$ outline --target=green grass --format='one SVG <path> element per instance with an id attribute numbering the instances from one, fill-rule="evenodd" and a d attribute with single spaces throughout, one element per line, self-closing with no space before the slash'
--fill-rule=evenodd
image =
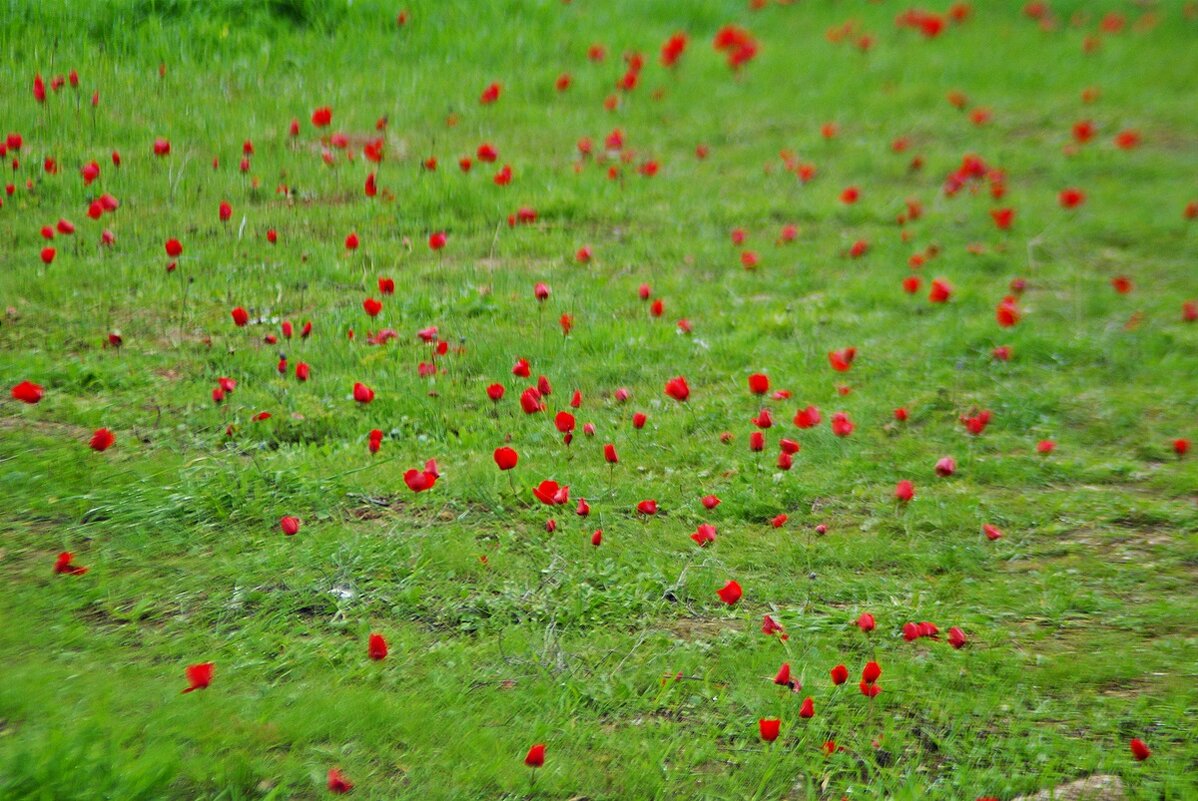
<path id="1" fill-rule="evenodd" d="M 970 19 L 930 41 L 893 23 L 905 4 L 810 1 L 750 11 L 744 2 L 615 0 L 378 3 L 12 0 L 0 13 L 1 130 L 25 137 L 0 216 L 0 576 L 0 797 L 18 799 L 299 799 L 327 797 L 326 771 L 340 766 L 361 798 L 818 799 L 1006 799 L 1099 771 L 1121 775 L 1133 799 L 1198 799 L 1198 460 L 1173 455 L 1172 440 L 1198 437 L 1198 325 L 1181 322 L 1182 302 L 1197 297 L 1198 222 L 1187 222 L 1198 142 L 1198 19 L 1162 2 L 1153 28 L 1135 3 L 1053 0 L 1056 29 L 1045 33 L 1012 2 L 976 3 Z M 1006 173 L 1007 196 L 942 192 L 944 179 L 972 152 Z M 761 41 L 758 58 L 734 76 L 710 42 L 725 23 L 743 24 Z M 616 128 L 635 155 L 617 182 L 575 148 Z M 310 112 L 328 104 L 356 159 L 326 167 Z M 597 433 L 565 447 L 551 421 L 577 388 Z M 632 50 L 647 57 L 640 85 L 613 113 L 602 107 Z M 1014 277 L 1027 279 L 1019 326 L 999 329 L 993 312 Z M 971 644 L 901 639 L 906 621 L 962 627 Z M 431 351 L 414 333 L 432 324 L 451 347 L 432 379 L 416 373 Z M 546 415 L 521 414 L 518 394 L 541 374 L 553 382 Z M 78 226 L 46 268 L 39 229 L 63 216 Z M 1087 55 L 1082 44 L 1109 10 L 1126 14 L 1130 25 Z M 530 492 L 547 477 L 571 486 L 571 504 L 548 512 Z M 431 492 L 412 494 L 402 475 L 433 458 L 444 474 Z M 867 55 L 824 34 L 850 18 L 876 41 Z M 36 104 L 28 87 L 74 68 L 82 80 Z M 676 71 L 660 66 L 658 48 L 676 30 L 692 37 Z M 855 687 L 863 663 L 881 662 L 883 691 L 870 705 Z M 187 664 L 216 662 L 211 688 L 181 696 Z M 762 455 L 748 452 L 751 419 L 766 405 L 775 415 Z M 385 163 L 366 164 L 360 145 L 387 116 Z M 918 295 L 902 293 L 910 256 L 933 247 Z M 315 325 L 311 339 L 264 344 L 283 319 Z M 944 99 L 954 89 L 994 114 L 981 128 Z M 9 400 L 7 388 L 27 378 L 47 389 L 36 407 Z M 501 156 L 463 175 L 456 162 L 486 140 Z M 490 455 L 504 443 L 521 453 L 512 488 Z M 745 379 L 760 370 L 791 399 L 754 398 Z M 957 418 L 986 407 L 994 416 L 983 436 L 970 437 Z M 740 226 L 761 265 L 744 271 L 729 231 Z M 279 352 L 313 369 L 307 384 L 275 372 Z M 1094 119 L 1098 137 L 1068 155 L 1073 122 Z M 789 473 L 774 468 L 781 436 L 802 442 Z M 53 576 L 55 554 L 68 549 L 89 573 Z M 782 150 L 819 169 L 806 185 L 784 168 Z M 809 403 L 823 410 L 821 426 L 799 431 L 790 418 Z M 703 521 L 718 526 L 717 543 L 700 551 L 687 536 Z M 769 681 L 784 660 L 804 685 L 795 695 Z M 102 191 L 122 202 L 98 223 L 84 213 Z M 851 372 L 833 373 L 827 351 L 857 347 Z M 1080 210 L 1059 209 L 1056 193 L 1074 185 L 1088 194 Z M 857 426 L 846 440 L 832 436 L 827 419 L 843 409 Z M 714 594 L 730 578 L 744 586 L 744 600 L 728 608 Z M 100 425 L 116 432 L 115 447 L 97 454 L 86 443 Z M 678 374 L 693 388 L 685 407 L 661 391 Z M 781 739 L 762 744 L 756 721 L 780 716 Z M 899 508 L 892 492 L 900 478 L 915 482 L 917 499 Z M 538 210 L 536 223 L 509 229 L 505 220 L 522 205 Z M 947 305 L 925 299 L 935 276 L 954 286 Z M 370 631 L 389 640 L 387 660 L 366 659 Z M 533 742 L 548 746 L 534 779 L 522 758 Z M 989 209 L 1016 207 L 1014 228 L 998 232 Z M 660 319 L 636 295 L 642 282 L 666 305 Z M 222 406 L 209 395 L 222 375 L 238 382 Z M 185 246 L 172 274 L 162 244 L 173 236 Z M 920 220 L 896 225 L 909 197 L 924 204 Z M 1134 151 L 1111 144 L 1125 127 L 1143 133 Z M 766 613 L 786 627 L 788 641 L 760 633 Z M 349 397 L 356 380 L 378 393 L 364 408 Z M 866 610 L 879 620 L 869 640 L 852 623 Z M 94 158 L 102 177 L 84 188 L 78 168 Z M 371 347 L 365 333 L 387 326 L 399 338 Z M 477 103 L 490 81 L 504 84 L 496 105 Z M 827 670 L 846 663 L 851 681 L 834 689 Z M 297 537 L 279 533 L 283 514 L 303 519 Z M 1132 736 L 1153 748 L 1148 762 L 1131 759 Z M 255 147 L 248 176 L 237 169 L 245 139 Z M 495 381 L 509 390 L 494 409 L 483 389 Z M 632 511 L 646 497 L 662 507 L 650 520 Z M 959 465 L 950 479 L 932 472 L 946 454 Z M 371 428 L 386 432 L 377 456 L 366 450 Z M 513 166 L 510 187 L 490 181 L 501 164 Z M 368 295 L 384 302 L 374 322 L 361 309 Z M 853 207 L 836 200 L 848 184 L 863 192 Z M 610 472 L 601 451 L 611 441 L 622 461 Z M 362 195 L 369 171 L 378 171 L 379 197 Z M 531 380 L 510 374 L 518 357 L 531 361 Z M 775 243 L 785 223 L 801 230 L 791 245 Z M 449 246 L 434 254 L 425 241 L 443 229 Z M 169 158 L 151 155 L 155 137 L 171 139 Z M 251 325 L 234 327 L 232 307 L 249 309 Z M 652 179 L 634 169 L 650 157 L 661 165 Z M 866 257 L 845 256 L 856 239 L 870 241 Z M 996 543 L 980 535 L 987 521 L 1006 532 Z M 587 61 L 592 42 L 607 46 L 605 62 Z M 1110 288 L 1115 275 L 1133 279 L 1130 295 Z M 378 295 L 380 276 L 395 278 L 396 295 Z M 797 717 L 809 694 L 817 716 Z"/>

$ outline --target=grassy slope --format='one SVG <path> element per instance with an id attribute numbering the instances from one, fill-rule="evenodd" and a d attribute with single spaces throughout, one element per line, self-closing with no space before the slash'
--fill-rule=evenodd
<path id="1" fill-rule="evenodd" d="M 868 56 L 826 41 L 851 8 L 822 0 L 746 12 L 741 2 L 410 2 L 411 23 L 397 32 L 391 6 L 288 4 L 310 27 L 260 12 L 206 11 L 184 2 L 9 6 L 0 74 L 5 125 L 28 143 L 17 179 L 37 178 L 0 209 L 0 376 L 47 386 L 36 407 L 4 401 L 0 419 L 0 795 L 13 798 L 321 797 L 324 771 L 337 764 L 371 797 L 1001 798 L 1095 770 L 1122 774 L 1140 798 L 1194 798 L 1198 466 L 1167 448 L 1174 436 L 1198 436 L 1198 327 L 1179 322 L 1180 301 L 1196 295 L 1194 229 L 1180 210 L 1195 195 L 1195 24 L 1174 8 L 1151 30 L 1106 37 L 1100 53 L 1082 54 L 1082 40 L 1094 28 L 1065 26 L 1051 35 L 1000 2 L 932 43 L 894 28 L 892 3 L 851 9 L 878 42 Z M 395 196 L 369 201 L 360 194 L 367 166 L 324 167 L 307 117 L 317 104 L 334 107 L 334 129 L 366 136 L 380 115 L 391 119 L 380 183 Z M 567 452 L 546 419 L 524 417 L 511 374 L 518 355 L 553 382 L 551 413 L 581 389 L 579 419 L 597 426 Z M 1008 201 L 1020 215 L 1007 235 L 993 229 L 986 194 L 946 198 L 938 191 L 965 153 L 978 153 L 1010 174 Z M 630 148 L 663 164 L 646 180 L 629 169 L 622 183 L 590 164 L 577 174 L 575 140 L 622 128 Z M 276 375 L 277 350 L 260 342 L 278 318 L 315 321 L 316 335 L 286 350 L 314 379 L 303 385 Z M 759 35 L 762 55 L 738 79 L 709 48 L 719 25 L 738 20 Z M 760 405 L 743 386 L 757 369 L 795 398 L 771 403 L 777 424 L 755 459 L 744 444 Z M 551 476 L 595 511 L 587 522 L 562 509 L 555 535 L 527 488 Z M 922 272 L 955 288 L 951 304 L 898 289 L 912 253 L 936 243 L 943 250 Z M 853 674 L 874 654 L 885 688 L 871 712 L 852 684 L 833 692 L 826 671 L 843 661 Z M 410 333 L 431 323 L 464 350 L 433 380 L 418 378 L 427 351 Z M 600 104 L 620 72 L 619 53 L 648 55 L 643 85 L 616 114 Z M 839 441 L 825 427 L 798 433 L 789 422 L 797 405 L 847 410 L 858 424 Z M 907 620 L 963 627 L 974 643 L 959 653 L 941 643 L 906 643 L 897 635 Z M 88 220 L 78 166 L 100 161 L 99 187 L 124 205 L 101 225 Z M 41 110 L 28 97 L 33 72 L 82 75 L 83 111 L 67 89 Z M 454 163 L 483 140 L 516 172 L 501 189 L 490 182 L 493 166 L 461 175 Z M 813 722 L 767 679 L 786 658 L 816 701 Z M 1020 327 L 994 325 L 993 307 L 1015 275 L 1029 280 Z M 66 215 L 80 228 L 41 268 L 39 227 Z M 656 48 L 676 29 L 694 38 L 675 76 L 658 67 Z M 445 477 L 416 498 L 402 484 L 403 471 L 437 458 Z M 181 697 L 183 666 L 203 659 L 218 665 L 209 691 Z M 490 451 L 508 438 L 521 454 L 515 500 Z M 972 126 L 943 100 L 948 90 L 991 108 L 995 122 Z M 359 304 L 386 274 L 399 282 L 374 327 Z M 1062 149 L 1075 119 L 1094 118 L 1099 140 L 1065 158 Z M 402 335 L 385 348 L 347 341 L 347 328 L 395 327 Z M 772 469 L 777 438 L 789 434 L 804 445 L 789 474 Z M 72 549 L 91 572 L 75 579 L 49 575 L 58 550 Z M 979 406 L 995 411 L 983 437 L 967 438 L 956 417 Z M 661 394 L 663 380 L 685 373 L 694 391 L 689 410 Z M 910 196 L 926 207 L 904 244 L 893 220 Z M 761 269 L 742 270 L 728 231 L 743 226 Z M 756 738 L 756 718 L 783 718 L 783 741 L 765 749 Z M 790 148 L 820 175 L 804 186 L 778 160 Z M 533 741 L 550 755 L 533 787 L 520 758 Z M 839 376 L 825 362 L 832 347 L 857 346 L 853 371 Z M 1076 214 L 1056 206 L 1062 186 L 1083 186 L 1090 201 Z M 635 289 L 644 281 L 666 302 L 665 317 L 651 320 Z M 763 613 L 774 614 L 791 633 L 785 646 L 757 630 Z M 904 511 L 890 499 L 898 478 L 912 478 L 919 495 Z M 1109 143 L 1115 130 L 1136 127 L 1145 145 L 1124 153 Z M 536 226 L 509 230 L 503 221 L 522 204 L 540 212 Z M 255 191 L 236 168 L 243 140 L 254 144 Z M 179 272 L 163 271 L 162 240 L 184 241 Z M 719 542 L 698 551 L 685 535 L 709 519 Z M 227 310 L 241 304 L 270 322 L 234 329 Z M 354 408 L 349 387 L 362 379 L 379 393 L 369 408 Z M 385 632 L 392 654 L 367 663 L 364 639 Z M 223 408 L 207 395 L 219 375 L 240 383 Z M 713 590 L 736 577 L 745 600 L 725 609 Z M 869 646 L 850 623 L 863 610 L 879 617 Z M 1126 741 L 1140 735 L 1155 749 L 1144 764 L 1131 762 Z M 104 455 L 84 445 L 101 424 L 118 444 Z M 494 417 L 482 387 L 501 380 L 510 389 Z M 599 448 L 610 440 L 621 450 L 613 488 Z M 430 230 L 448 230 L 450 246 L 435 255 L 423 245 Z M 630 508 L 656 497 L 664 512 L 648 522 Z M 499 104 L 479 108 L 484 85 L 504 82 Z M 1114 274 L 1129 274 L 1137 288 L 1121 297 L 1109 288 Z M 154 160 L 149 144 L 162 135 L 174 146 L 169 160 Z M 610 55 L 600 66 L 585 60 L 586 46 L 603 41 Z M 278 534 L 284 513 L 304 519 L 295 539 Z M 378 456 L 366 455 L 366 431 L 389 433 Z M 932 465 L 953 455 L 959 474 L 935 479 Z M 99 346 L 112 328 L 128 342 L 119 353 Z M 63 171 L 49 178 L 33 167 L 55 154 Z M 825 760 L 818 746 L 831 737 L 849 749 Z M 860 185 L 857 206 L 836 201 L 843 186 Z M 800 227 L 796 243 L 776 247 L 786 222 Z M 872 243 L 865 259 L 844 257 L 855 239 Z M 532 300 L 536 281 L 553 290 L 543 311 Z M 981 523 L 1003 527 L 1001 542 L 981 541 Z M 289 205 L 272 190 L 286 182 L 301 194 Z M 561 70 L 576 86 L 559 96 L 551 86 Z M 990 348 L 1009 344 L 1015 359 L 998 365 Z M 363 247 L 347 257 L 341 242 L 352 229 Z M 888 425 L 894 407 L 912 411 L 907 426 Z M 109 253 L 94 244 L 111 227 L 118 244 Z M 304 121 L 301 143 L 287 142 L 293 117 Z M 556 317 L 573 314 L 577 327 L 567 340 Z M 1051 437 L 1059 450 L 1043 459 L 1034 443 Z M 714 513 L 698 497 L 714 491 L 725 501 Z M 819 126 L 835 120 L 841 134 L 824 142 Z M 572 255 L 584 243 L 596 258 L 586 267 Z M 1091 107 L 1078 99 L 1086 85 L 1103 96 Z M 889 143 L 910 136 L 908 154 L 891 154 Z M 633 410 L 650 416 L 642 432 L 630 427 Z M 614 388 L 632 390 L 632 402 L 615 405 Z M 593 528 L 606 532 L 600 549 L 588 545 Z M 226 231 L 216 207 L 235 206 Z M 101 93 L 98 113 L 86 108 L 93 89 Z"/>

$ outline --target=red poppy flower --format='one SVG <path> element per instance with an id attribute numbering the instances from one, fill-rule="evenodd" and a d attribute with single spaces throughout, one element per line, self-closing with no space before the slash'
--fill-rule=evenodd
<path id="1" fill-rule="evenodd" d="M 501 471 L 505 471 L 515 468 L 518 462 L 518 453 L 513 449 L 507 446 L 498 448 L 494 452 L 493 457 L 495 462 Z"/>
<path id="2" fill-rule="evenodd" d="M 702 548 L 716 541 L 717 531 L 715 527 L 709 524 L 700 524 L 695 531 L 689 537 Z"/>
<path id="3" fill-rule="evenodd" d="M 214 663 L 207 662 L 188 666 L 185 671 L 188 682 L 188 687 L 181 692 L 185 694 L 196 690 L 205 689 L 210 686 L 214 672 Z"/>
<path id="4" fill-rule="evenodd" d="M 848 415 L 843 412 L 837 412 L 832 415 L 830 422 L 831 429 L 836 436 L 841 437 L 847 437 L 854 431 L 854 425 Z"/>
<path id="5" fill-rule="evenodd" d="M 966 636 L 962 630 L 958 627 L 951 627 L 948 632 L 948 643 L 955 649 L 960 649 L 966 645 L 968 641 Z"/>
<path id="6" fill-rule="evenodd" d="M 328 771 L 327 778 L 327 786 L 330 792 L 337 794 L 346 794 L 350 792 L 354 786 L 339 769 L 332 768 Z"/>
<path id="7" fill-rule="evenodd" d="M 856 348 L 846 348 L 828 352 L 828 360 L 833 369 L 838 372 L 845 372 L 850 369 L 855 358 L 856 352 Z"/>
<path id="8" fill-rule="evenodd" d="M 410 469 L 405 472 L 403 477 L 406 485 L 415 493 L 419 493 L 432 488 L 435 484 L 439 476 L 435 471 L 428 470 L 426 466 L 425 470 Z"/>
<path id="9" fill-rule="evenodd" d="M 689 397 L 690 389 L 684 377 L 679 376 L 671 379 L 665 383 L 665 394 L 679 402 L 685 402 Z"/>
<path id="10" fill-rule="evenodd" d="M 652 499 L 648 499 L 637 502 L 636 511 L 640 514 L 650 516 L 657 514 L 658 510 L 658 506 L 656 501 Z"/>
<path id="11" fill-rule="evenodd" d="M 89 443 L 90 448 L 98 452 L 102 452 L 106 450 L 114 444 L 115 440 L 114 434 L 106 428 L 100 428 L 95 431 L 92 436 Z"/>
<path id="12" fill-rule="evenodd" d="M 810 405 L 804 409 L 800 409 L 797 411 L 793 421 L 796 426 L 802 429 L 814 427 L 820 423 L 822 418 L 820 412 L 816 407 Z"/>
<path id="13" fill-rule="evenodd" d="M 1114 143 L 1118 148 L 1126 150 L 1133 149 L 1139 145 L 1141 140 L 1140 132 L 1133 130 L 1126 130 L 1117 134 L 1114 139 Z"/>
<path id="14" fill-rule="evenodd" d="M 734 605 L 742 598 L 742 587 L 735 581 L 730 579 L 724 587 L 717 591 L 717 594 L 724 603 L 730 605 Z"/>
<path id="15" fill-rule="evenodd" d="M 388 647 L 386 641 L 382 635 L 377 633 L 370 633 L 368 640 L 368 656 L 371 660 L 378 661 L 385 659 L 388 654 Z"/>
<path id="16" fill-rule="evenodd" d="M 361 404 L 368 404 L 373 401 L 375 393 L 371 388 L 360 382 L 355 382 L 353 386 L 352 392 L 354 400 Z"/>
<path id="17" fill-rule="evenodd" d="M 877 683 L 876 682 L 880 676 L 882 671 L 879 665 L 876 661 L 870 661 L 864 666 L 862 674 L 862 682 L 869 684 Z"/>
<path id="18" fill-rule="evenodd" d="M 910 480 L 904 480 L 899 481 L 894 492 L 895 498 L 902 503 L 906 503 L 912 500 L 915 494 L 914 486 Z"/>
<path id="19" fill-rule="evenodd" d="M 52 247 L 44 247 L 40 253 L 40 258 L 43 263 L 48 266 L 53 262 L 56 256 L 56 249 Z"/>
<path id="20" fill-rule="evenodd" d="M 805 719 L 813 718 L 815 713 L 813 699 L 810 697 L 806 697 L 803 701 L 800 707 L 799 716 Z"/>
<path id="21" fill-rule="evenodd" d="M 445 232 L 435 232 L 430 234 L 428 242 L 430 249 L 437 251 L 445 247 L 447 240 L 447 236 Z"/>
<path id="22" fill-rule="evenodd" d="M 375 317 L 382 311 L 382 303 L 374 298 L 368 298 L 363 301 L 363 310 L 371 317 Z"/>
<path id="23" fill-rule="evenodd" d="M 530 748 L 525 757 L 524 764 L 530 767 L 536 768 L 544 766 L 545 750 L 545 744 L 535 744 Z"/>
<path id="24" fill-rule="evenodd" d="M 73 554 L 69 552 L 63 552 L 57 555 L 53 571 L 55 574 L 72 575 L 82 575 L 88 572 L 89 568 L 73 564 Z"/>
<path id="25" fill-rule="evenodd" d="M 929 296 L 929 301 L 935 303 L 944 303 L 948 301 L 952 293 L 952 289 L 950 285 L 942 279 L 938 278 L 932 281 Z"/>
<path id="26" fill-rule="evenodd" d="M 314 110 L 311 116 L 311 122 L 316 127 L 326 127 L 331 124 L 332 112 L 330 107 L 319 107 Z"/>
<path id="27" fill-rule="evenodd" d="M 541 399 L 541 395 L 535 387 L 528 387 L 521 393 L 520 400 L 520 405 L 525 414 L 535 414 L 545 410 L 545 405 Z"/>
<path id="28" fill-rule="evenodd" d="M 480 103 L 485 105 L 493 103 L 499 98 L 501 91 L 501 85 L 498 83 L 491 83 L 482 91 L 480 98 Z"/>
<path id="29" fill-rule="evenodd" d="M 545 480 L 532 490 L 534 496 L 542 503 L 546 505 L 554 505 L 556 502 L 556 498 L 561 489 L 557 482 L 550 480 Z"/>
<path id="30" fill-rule="evenodd" d="M 838 686 L 844 684 L 848 678 L 848 671 L 846 666 L 841 663 L 830 670 L 830 676 L 833 684 Z"/>
<path id="31" fill-rule="evenodd" d="M 1009 297 L 1003 300 L 996 308 L 995 313 L 996 320 L 1001 327 L 1011 327 L 1018 323 L 1021 313 L 1013 298 Z"/>
<path id="32" fill-rule="evenodd" d="M 290 516 L 285 516 L 280 519 L 280 527 L 283 533 L 288 536 L 294 536 L 299 530 L 301 521 L 297 518 Z"/>
<path id="33" fill-rule="evenodd" d="M 1068 209 L 1072 209 L 1082 205 L 1085 201 L 1085 195 L 1081 190 L 1074 188 L 1068 188 L 1063 190 L 1059 194 L 1059 202 L 1062 207 Z"/>
<path id="34" fill-rule="evenodd" d="M 982 528 L 984 534 L 988 540 L 992 541 L 1000 539 L 1003 535 L 1002 531 L 992 524 L 983 524 Z"/>
<path id="35" fill-rule="evenodd" d="M 28 381 L 22 381 L 13 387 L 11 391 L 11 397 L 15 400 L 31 405 L 40 402 L 44 395 L 44 390 L 41 386 Z"/>
<path id="36" fill-rule="evenodd" d="M 761 739 L 767 742 L 773 742 L 778 738 L 780 730 L 780 719 L 759 719 L 759 731 Z"/>
<path id="37" fill-rule="evenodd" d="M 990 213 L 995 224 L 1000 230 L 1008 230 L 1013 223 L 1015 215 L 1015 210 L 1011 208 L 994 209 Z"/>
<path id="38" fill-rule="evenodd" d="M 1132 738 L 1129 743 L 1130 750 L 1135 760 L 1140 761 L 1147 760 L 1151 755 L 1151 751 L 1147 745 L 1141 740 L 1137 738 Z"/>

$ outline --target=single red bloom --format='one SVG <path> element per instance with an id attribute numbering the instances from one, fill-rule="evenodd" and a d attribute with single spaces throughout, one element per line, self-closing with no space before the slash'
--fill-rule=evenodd
<path id="1" fill-rule="evenodd" d="M 680 402 L 685 402 L 689 397 L 690 389 L 684 377 L 679 376 L 666 382 L 665 387 L 665 394 L 674 399 Z"/>
<path id="2" fill-rule="evenodd" d="M 44 395 L 44 390 L 41 386 L 28 381 L 23 381 L 13 387 L 11 391 L 11 398 L 31 405 L 40 402 Z"/>
<path id="3" fill-rule="evenodd" d="M 385 659 L 388 654 L 388 647 L 383 635 L 376 633 L 370 633 L 368 641 L 368 657 L 372 660 L 379 661 Z"/>
<path id="4" fill-rule="evenodd" d="M 1137 738 L 1130 739 L 1129 747 L 1135 760 L 1140 761 L 1146 760 L 1151 756 L 1151 751 L 1143 741 Z"/>
<path id="5" fill-rule="evenodd" d="M 532 746 L 527 753 L 524 760 L 524 765 L 535 768 L 544 766 L 545 752 L 545 744 L 539 743 Z"/>
<path id="6" fill-rule="evenodd" d="M 89 568 L 80 566 L 73 564 L 73 554 L 70 552 L 62 552 L 57 556 L 54 567 L 54 574 L 78 575 L 82 575 L 88 572 Z"/>
<path id="7" fill-rule="evenodd" d="M 197 690 L 209 688 L 213 677 L 214 669 L 214 663 L 210 662 L 191 665 L 186 668 L 186 676 L 189 683 L 188 687 L 181 692 L 184 694 Z"/>
<path id="8" fill-rule="evenodd" d="M 329 770 L 327 777 L 327 786 L 331 793 L 338 794 L 345 794 L 350 792 L 354 785 L 344 775 L 339 769 L 333 768 Z"/>
<path id="9" fill-rule="evenodd" d="M 500 447 L 495 450 L 493 456 L 495 462 L 501 471 L 506 471 L 514 468 L 518 462 L 518 455 L 516 451 L 509 447 Z"/>
<path id="10" fill-rule="evenodd" d="M 730 579 L 724 587 L 717 591 L 717 594 L 722 601 L 730 606 L 735 604 L 742 598 L 742 587 L 735 581 Z"/>
<path id="11" fill-rule="evenodd" d="M 90 439 L 89 446 L 94 450 L 98 452 L 103 452 L 113 445 L 115 441 L 115 436 L 108 428 L 100 428 L 95 431 Z"/>

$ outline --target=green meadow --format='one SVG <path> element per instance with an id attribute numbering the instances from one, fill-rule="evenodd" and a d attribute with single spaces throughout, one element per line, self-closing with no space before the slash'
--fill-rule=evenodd
<path id="1" fill-rule="evenodd" d="M 942 31 L 902 22 L 904 2 L 691 0 L 11 0 L 0 6 L 0 137 L 6 135 L 0 232 L 0 799 L 314 799 L 331 797 L 330 769 L 352 784 L 351 799 L 1007 800 L 1098 773 L 1120 777 L 1127 799 L 1198 799 L 1198 454 L 1174 443 L 1198 438 L 1198 328 L 1182 305 L 1198 299 L 1198 134 L 1198 12 L 1191 3 L 1052 0 L 1039 20 L 1020 2 L 975 0 L 960 22 L 936 4 Z M 189 693 L 188 666 L 213 663 L 211 684 Z M 679 32 L 688 38 L 674 65 L 663 65 L 662 44 Z M 570 489 L 548 505 L 532 492 L 547 480 Z M 25 380 L 43 389 L 37 404 L 9 393 Z M 870 660 L 882 667 L 870 699 L 860 673 Z M 833 370 L 829 352 L 856 349 L 848 371 Z M 681 403 L 664 386 L 681 375 L 691 391 Z M 519 453 L 514 470 L 496 466 L 498 447 Z M 386 639 L 386 659 L 369 658 L 370 634 Z M 908 640 L 903 626 L 927 622 L 936 633 Z M 812 405 L 821 422 L 799 428 L 795 413 Z M 732 580 L 744 594 L 732 605 L 716 594 Z M 776 719 L 780 736 L 763 741 L 758 721 Z M 104 451 L 88 447 L 101 427 L 115 439 Z M 712 46 L 728 25 L 739 28 L 729 49 Z M 690 537 L 705 523 L 716 533 L 703 548 Z M 543 766 L 524 764 L 533 745 L 545 745 Z M 986 411 L 990 421 L 976 434 L 963 421 Z M 793 687 L 773 682 L 787 662 Z M 1066 188 L 1085 200 L 1063 209 Z"/>

